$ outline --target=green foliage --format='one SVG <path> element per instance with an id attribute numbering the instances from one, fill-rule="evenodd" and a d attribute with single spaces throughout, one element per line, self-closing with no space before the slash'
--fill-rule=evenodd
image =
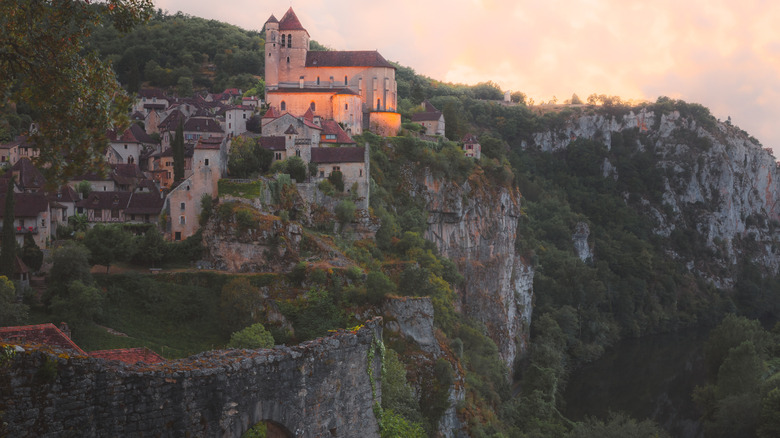
<path id="1" fill-rule="evenodd" d="M 106 225 L 102 224 L 97 224 L 86 233 L 84 243 L 87 248 L 90 252 L 90 263 L 106 266 L 106 272 L 110 271 L 110 265 L 119 260 L 126 260 L 131 252 L 131 235 L 120 226 L 115 224 Z"/>
<path id="2" fill-rule="evenodd" d="M 87 285 L 78 280 L 74 280 L 68 284 L 65 294 L 52 297 L 51 301 L 50 310 L 57 318 L 68 323 L 72 327 L 77 330 L 84 325 L 90 324 L 96 320 L 102 313 L 104 297 L 98 289 L 91 285 Z"/>
<path id="3" fill-rule="evenodd" d="M 14 278 L 14 270 L 16 254 L 16 239 L 15 235 L 16 229 L 14 225 L 14 193 L 13 189 L 15 185 L 15 179 L 12 175 L 8 182 L 5 197 L 2 238 L 2 244 L 0 247 L 0 273 L 8 278 Z"/>
<path id="4" fill-rule="evenodd" d="M 81 174 L 103 162 L 108 129 L 126 125 L 129 100 L 117 81 L 110 64 L 100 60 L 95 52 L 87 48 L 85 43 L 91 33 L 103 25 L 115 32 L 126 32 L 135 24 L 146 20 L 151 14 L 153 3 L 149 0 L 108 0 L 87 6 L 82 1 L 68 0 L 59 2 L 18 0 L 0 2 L 0 16 L 5 37 L 0 42 L 0 51 L 3 55 L 0 65 L 0 108 L 5 108 L 9 102 L 22 103 L 28 106 L 38 125 L 38 131 L 30 137 L 40 152 L 40 169 L 47 175 L 49 183 L 63 180 L 70 176 Z"/>
<path id="5" fill-rule="evenodd" d="M 257 349 L 264 348 L 272 348 L 274 345 L 274 339 L 270 332 L 269 333 L 261 323 L 256 323 L 232 334 L 227 347 L 232 348 Z"/>
<path id="6" fill-rule="evenodd" d="M 340 193 L 344 192 L 344 184 L 342 172 L 338 171 L 332 171 L 327 179 L 335 190 Z"/>
<path id="7" fill-rule="evenodd" d="M 74 281 L 79 281 L 85 285 L 91 285 L 93 280 L 90 270 L 90 265 L 89 261 L 90 253 L 86 247 L 73 241 L 67 241 L 64 245 L 53 250 L 51 258 L 52 266 L 47 277 L 47 286 L 48 284 L 47 297 L 50 298 L 56 296 L 67 297 L 69 284 Z"/>
<path id="8" fill-rule="evenodd" d="M 419 423 L 411 422 L 401 415 L 396 413 L 392 410 L 383 410 L 382 425 L 380 436 L 384 438 L 408 437 L 409 438 L 423 438 L 428 436 L 425 431 Z"/>
<path id="9" fill-rule="evenodd" d="M 356 210 L 356 206 L 353 201 L 347 200 L 343 200 L 338 203 L 334 209 L 336 216 L 341 223 L 344 224 L 354 221 L 355 217 Z"/>
<path id="10" fill-rule="evenodd" d="M 228 159 L 228 172 L 232 178 L 249 178 L 266 173 L 270 169 L 273 158 L 273 152 L 267 149 L 261 147 L 257 138 L 241 137 L 234 137 L 231 141 L 230 153 Z"/>
<path id="11" fill-rule="evenodd" d="M 366 292 L 369 302 L 374 305 L 380 305 L 385 296 L 396 293 L 396 285 L 384 273 L 377 271 L 372 271 L 368 273 L 366 283 Z"/>
<path id="12" fill-rule="evenodd" d="M 249 199 L 254 199 L 260 197 L 264 186 L 262 181 L 258 180 L 249 182 L 239 182 L 226 179 L 220 179 L 218 182 L 218 193 L 220 196 L 227 195 Z"/>
<path id="13" fill-rule="evenodd" d="M 211 196 L 211 194 L 205 193 L 201 197 L 201 212 L 199 216 L 199 224 L 202 228 L 206 226 L 213 213 L 214 205 L 214 201 Z"/>
<path id="14" fill-rule="evenodd" d="M 286 169 L 285 173 L 289 174 L 291 178 L 297 182 L 301 183 L 306 181 L 307 168 L 306 165 L 300 157 L 296 156 L 291 156 L 286 161 Z"/>
<path id="15" fill-rule="evenodd" d="M 656 424 L 650 420 L 638 421 L 623 414 L 619 413 L 611 413 L 609 418 L 606 422 L 595 418 L 590 418 L 583 422 L 577 424 L 567 436 L 569 438 L 591 438 L 595 437 L 606 438 L 646 438 L 651 437 L 658 438 L 669 437 L 668 433 Z"/>
<path id="16" fill-rule="evenodd" d="M 249 280 L 245 277 L 236 277 L 225 284 L 222 288 L 220 296 L 220 316 L 223 329 L 228 333 L 235 332 L 253 324 L 259 322 L 261 308 L 262 304 L 259 289 L 251 284 Z"/>
<path id="17" fill-rule="evenodd" d="M 298 302 L 285 302 L 280 304 L 280 309 L 287 319 L 292 322 L 295 330 L 295 338 L 299 342 L 326 335 L 329 330 L 345 327 L 348 319 L 335 300 L 332 293 L 318 287 L 314 287 L 307 292 L 305 299 Z"/>
<path id="18" fill-rule="evenodd" d="M 136 263 L 143 264 L 153 267 L 159 266 L 169 253 L 168 246 L 163 236 L 156 226 L 149 229 L 141 236 L 135 238 L 135 244 L 136 252 L 133 259 Z"/>
<path id="19" fill-rule="evenodd" d="M 28 306 L 22 303 L 18 302 L 15 288 L 13 283 L 5 276 L 0 276 L 0 327 L 20 325 L 26 321 L 28 314 Z"/>
<path id="20" fill-rule="evenodd" d="M 32 235 L 33 234 L 26 234 L 24 238 L 24 245 L 21 251 L 20 257 L 32 272 L 36 272 L 41 268 L 44 257 L 43 251 L 38 247 Z"/>

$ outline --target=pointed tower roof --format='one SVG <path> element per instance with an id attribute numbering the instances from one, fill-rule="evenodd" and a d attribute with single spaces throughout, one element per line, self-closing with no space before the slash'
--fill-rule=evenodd
<path id="1" fill-rule="evenodd" d="M 279 117 L 279 115 L 273 106 L 270 106 L 268 110 L 262 118 L 275 118 Z"/>
<path id="2" fill-rule="evenodd" d="M 308 108 L 306 112 L 305 112 L 303 116 L 304 120 L 311 121 L 315 120 L 314 119 L 314 114 L 311 108 Z"/>
<path id="3" fill-rule="evenodd" d="M 308 34 L 307 30 L 302 26 L 291 6 L 282 18 L 279 23 L 279 30 L 303 30 Z"/>
<path id="4" fill-rule="evenodd" d="M 267 19 L 266 23 L 277 23 L 279 22 L 273 14 Z"/>
<path id="5" fill-rule="evenodd" d="M 297 135 L 298 133 L 296 129 L 292 126 L 292 123 L 284 133 L 286 134 Z"/>

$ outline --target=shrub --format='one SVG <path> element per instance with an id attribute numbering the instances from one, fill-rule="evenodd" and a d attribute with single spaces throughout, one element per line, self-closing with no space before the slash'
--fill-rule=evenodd
<path id="1" fill-rule="evenodd" d="M 335 188 L 332 183 L 328 180 L 326 179 L 327 180 L 322 180 L 318 185 L 318 189 L 323 193 L 328 196 L 333 196 L 335 193 Z"/>
<path id="2" fill-rule="evenodd" d="M 244 348 L 248 349 L 269 348 L 274 347 L 274 339 L 270 332 L 266 330 L 262 324 L 258 323 L 252 325 L 232 334 L 228 346 L 230 348 Z"/>
<path id="3" fill-rule="evenodd" d="M 356 206 L 355 206 L 354 202 L 347 200 L 342 200 L 335 208 L 335 213 L 340 222 L 344 224 L 351 222 L 355 219 Z"/>
<path id="4" fill-rule="evenodd" d="M 332 172 L 328 177 L 328 181 L 332 184 L 336 191 L 343 192 L 345 187 L 344 185 L 343 176 L 342 172 L 337 170 Z"/>

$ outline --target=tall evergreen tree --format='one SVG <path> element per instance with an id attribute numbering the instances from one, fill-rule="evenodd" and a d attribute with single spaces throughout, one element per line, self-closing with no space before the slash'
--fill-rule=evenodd
<path id="1" fill-rule="evenodd" d="M 174 169 L 174 181 L 180 181 L 184 179 L 184 160 L 185 162 L 184 151 L 183 124 L 180 121 L 180 123 L 176 130 L 174 140 L 172 144 L 173 161 Z"/>
<path id="2" fill-rule="evenodd" d="M 12 176 L 8 183 L 6 195 L 3 223 L 2 243 L 0 257 L 0 274 L 12 279 L 13 277 L 14 264 L 16 253 L 16 241 L 14 223 L 14 194 L 13 190 L 15 178 Z"/>

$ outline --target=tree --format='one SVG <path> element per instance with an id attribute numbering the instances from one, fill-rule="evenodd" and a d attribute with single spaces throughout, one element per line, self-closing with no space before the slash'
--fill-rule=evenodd
<path id="1" fill-rule="evenodd" d="M 92 187 L 89 181 L 83 180 L 76 184 L 75 190 L 80 194 L 82 199 L 86 199 L 91 191 L 92 191 Z"/>
<path id="2" fill-rule="evenodd" d="M 183 76 L 178 79 L 177 83 L 176 90 L 178 97 L 191 97 L 193 93 L 193 82 L 192 78 Z"/>
<path id="3" fill-rule="evenodd" d="M 44 256 L 43 252 L 37 245 L 32 235 L 33 234 L 25 234 L 23 248 L 22 246 L 21 257 L 22 261 L 34 272 L 38 271 L 41 268 Z"/>
<path id="4" fill-rule="evenodd" d="M 228 172 L 232 177 L 243 178 L 247 178 L 260 173 L 264 173 L 268 171 L 273 161 L 273 152 L 260 146 L 257 139 L 253 138 L 236 137 L 231 140 L 230 154 L 228 158 Z"/>
<path id="5" fill-rule="evenodd" d="M 174 177 L 174 181 L 178 182 L 184 179 L 185 155 L 184 147 L 183 124 L 181 121 L 175 132 L 175 136 L 171 147 L 173 155 Z"/>
<path id="6" fill-rule="evenodd" d="M 307 168 L 305 164 L 301 158 L 297 156 L 293 156 L 286 160 L 286 169 L 288 174 L 299 183 L 306 181 Z"/>
<path id="7" fill-rule="evenodd" d="M 377 271 L 370 271 L 367 276 L 366 287 L 367 297 L 370 302 L 375 305 L 379 305 L 384 297 L 389 294 L 395 293 L 396 289 L 395 283 L 393 283 L 388 276 L 381 272 Z"/>
<path id="8" fill-rule="evenodd" d="M 120 31 L 127 31 L 134 25 L 148 18 L 153 10 L 152 0 L 106 0 L 100 3 L 83 0 L 6 0 L 0 3 L 0 73 L 0 109 L 12 102 L 22 102 L 29 106 L 39 128 L 30 138 L 40 151 L 40 156 L 35 160 L 52 184 L 95 168 L 104 161 L 104 153 L 108 143 L 106 135 L 109 128 L 125 129 L 130 100 L 121 88 L 109 63 L 100 60 L 96 52 L 85 50 L 84 43 L 94 29 L 104 20 Z"/>
<path id="9" fill-rule="evenodd" d="M 129 253 L 131 242 L 130 234 L 118 225 L 113 224 L 109 225 L 98 224 L 87 232 L 84 241 L 85 245 L 91 253 L 90 264 L 98 264 L 106 266 L 106 273 L 109 273 L 110 265 L 118 260 L 125 260 Z"/>
<path id="10" fill-rule="evenodd" d="M 6 276 L 0 276 L 0 327 L 18 325 L 24 323 L 27 318 L 28 306 L 22 303 L 18 303 L 14 285 Z"/>
<path id="11" fill-rule="evenodd" d="M 249 280 L 245 277 L 237 277 L 225 284 L 222 289 L 220 297 L 220 315 L 223 327 L 227 333 L 233 332 L 257 322 L 261 305 L 259 289 L 251 284 Z"/>
<path id="12" fill-rule="evenodd" d="M 341 171 L 335 170 L 330 173 L 328 179 L 335 189 L 340 193 L 344 191 L 344 186 L 343 175 Z"/>
<path id="13" fill-rule="evenodd" d="M 261 117 L 257 114 L 253 114 L 247 121 L 246 126 L 247 131 L 258 134 L 262 131 L 261 121 Z"/>
<path id="14" fill-rule="evenodd" d="M 57 295 L 52 298 L 50 307 L 50 311 L 55 315 L 66 322 L 72 327 L 76 327 L 92 323 L 96 317 L 101 314 L 103 302 L 103 297 L 98 289 L 94 286 L 85 284 L 78 280 L 74 280 L 67 285 L 67 292 L 66 296 Z"/>
<path id="15" fill-rule="evenodd" d="M 271 348 L 274 346 L 274 339 L 270 332 L 266 330 L 264 326 L 260 323 L 256 323 L 232 334 L 228 346 L 230 348 L 243 348 L 248 349 Z"/>
<path id="16" fill-rule="evenodd" d="M 352 201 L 346 200 L 342 200 L 336 206 L 334 210 L 335 213 L 340 222 L 343 224 L 349 223 L 355 219 L 356 205 Z"/>
<path id="17" fill-rule="evenodd" d="M 137 240 L 135 257 L 135 261 L 142 261 L 152 267 L 158 266 L 166 257 L 168 251 L 167 243 L 157 227 L 153 227 L 148 230 Z"/>
<path id="18" fill-rule="evenodd" d="M 0 274 L 4 275 L 9 278 L 13 278 L 14 272 L 14 265 L 16 254 L 16 242 L 14 222 L 14 194 L 13 189 L 15 185 L 15 178 L 12 176 L 8 182 L 5 200 L 5 205 L 3 221 L 3 226 L 2 243 L 0 257 Z"/>

